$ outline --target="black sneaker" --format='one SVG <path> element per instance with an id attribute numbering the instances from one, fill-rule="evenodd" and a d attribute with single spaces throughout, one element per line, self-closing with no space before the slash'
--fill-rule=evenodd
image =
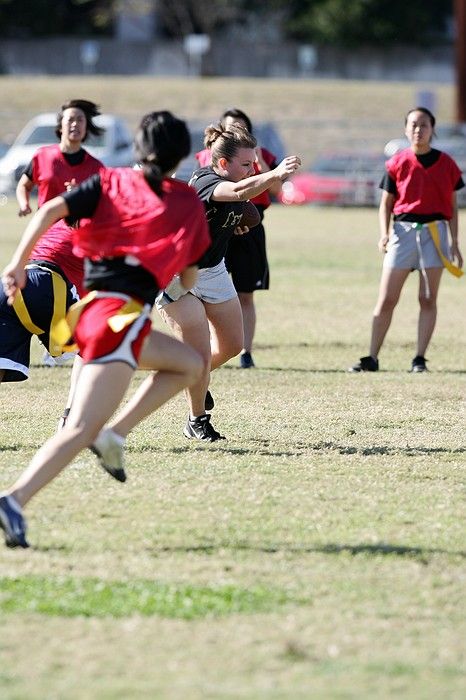
<path id="1" fill-rule="evenodd" d="M 215 404 L 212 394 L 208 391 L 207 391 L 205 399 L 205 411 L 209 411 L 213 409 Z"/>
<path id="2" fill-rule="evenodd" d="M 348 369 L 349 372 L 375 372 L 379 370 L 379 364 L 377 359 L 375 359 L 371 356 L 366 356 L 361 358 L 360 357 L 360 361 Z"/>
<path id="3" fill-rule="evenodd" d="M 10 496 L 5 495 L 0 497 L 0 527 L 4 530 L 5 536 L 5 542 L 8 547 L 19 547 L 26 548 L 30 546 L 26 540 L 26 523 L 22 514 L 21 508 L 14 498 Z"/>
<path id="4" fill-rule="evenodd" d="M 240 356 L 240 367 L 244 369 L 255 367 L 255 366 L 251 353 L 247 352 L 243 352 Z"/>
<path id="5" fill-rule="evenodd" d="M 425 357 L 421 356 L 416 356 L 412 361 L 412 366 L 410 372 L 415 373 L 419 373 L 428 371 L 426 364 L 427 361 Z"/>
<path id="6" fill-rule="evenodd" d="M 216 431 L 210 423 L 210 415 L 205 414 L 192 420 L 188 418 L 188 420 L 184 429 L 184 435 L 188 438 L 192 438 L 208 442 L 212 442 L 226 438 Z"/>

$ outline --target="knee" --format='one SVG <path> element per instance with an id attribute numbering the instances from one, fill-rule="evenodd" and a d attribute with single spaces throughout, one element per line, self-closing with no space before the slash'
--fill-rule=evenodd
<path id="1" fill-rule="evenodd" d="M 71 440 L 75 441 L 82 449 L 93 444 L 103 425 L 91 424 L 83 420 L 75 423 L 69 418 L 62 430 L 67 432 Z"/>
<path id="2" fill-rule="evenodd" d="M 188 376 L 188 387 L 200 380 L 203 375 L 210 372 L 210 358 L 203 357 L 199 352 L 193 350 L 190 357 L 186 372 Z"/>
<path id="3" fill-rule="evenodd" d="M 243 337 L 233 340 L 225 349 L 224 353 L 225 357 L 224 362 L 238 355 L 242 351 L 243 347 L 243 341 L 244 343 Z"/>
<path id="4" fill-rule="evenodd" d="M 423 294 L 419 295 L 419 304 L 422 311 L 435 311 L 436 309 L 436 298 L 432 297 L 428 298 Z"/>

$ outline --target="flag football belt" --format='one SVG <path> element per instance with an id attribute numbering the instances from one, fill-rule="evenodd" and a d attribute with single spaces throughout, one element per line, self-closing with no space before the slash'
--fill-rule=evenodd
<path id="1" fill-rule="evenodd" d="M 62 275 L 47 266 L 34 263 L 29 263 L 25 269 L 40 269 L 46 271 L 51 275 L 53 290 L 53 312 L 50 324 L 48 350 L 52 357 L 56 357 L 62 355 L 62 347 L 56 335 L 58 326 L 66 314 L 66 308 L 68 288 L 67 283 Z M 28 310 L 21 290 L 18 290 L 13 304 L 13 308 L 21 323 L 30 333 L 40 336 L 46 333 L 46 329 L 42 329 L 33 322 Z"/>
<path id="2" fill-rule="evenodd" d="M 428 228 L 433 242 L 439 256 L 444 267 L 454 276 L 459 278 L 464 274 L 462 270 L 451 262 L 443 253 L 441 249 L 438 223 L 434 221 L 425 224 Z M 423 224 L 417 223 L 414 227 L 419 230 L 423 228 Z"/>
<path id="3" fill-rule="evenodd" d="M 73 335 L 82 313 L 87 305 L 96 299 L 103 298 L 119 298 L 126 302 L 117 313 L 107 319 L 107 323 L 113 332 L 118 333 L 137 319 L 142 313 L 146 311 L 146 306 L 127 295 L 114 292 L 103 292 L 95 290 L 91 292 L 70 307 L 66 316 L 59 321 L 56 328 L 56 336 L 63 349 L 76 349 L 77 346 L 73 343 Z"/>

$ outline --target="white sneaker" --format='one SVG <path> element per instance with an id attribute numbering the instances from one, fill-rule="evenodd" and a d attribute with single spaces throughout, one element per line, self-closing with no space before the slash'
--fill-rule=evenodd
<path id="1" fill-rule="evenodd" d="M 42 364 L 51 367 L 57 366 L 61 366 L 65 364 L 76 356 L 77 352 L 73 351 L 74 352 L 66 352 L 59 356 L 55 357 L 51 356 L 49 352 L 45 350 L 42 360 Z"/>
<path id="2" fill-rule="evenodd" d="M 118 481 L 122 482 L 126 482 L 126 474 L 124 468 L 124 454 L 123 450 L 125 442 L 125 439 L 117 434 L 111 428 L 103 428 L 90 448 L 93 453 L 98 457 L 100 464 L 103 468 L 107 472 Z"/>

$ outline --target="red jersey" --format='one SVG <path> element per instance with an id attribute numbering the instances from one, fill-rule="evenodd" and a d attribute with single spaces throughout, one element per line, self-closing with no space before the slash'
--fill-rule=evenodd
<path id="1" fill-rule="evenodd" d="M 198 160 L 200 167 L 205 167 L 211 165 L 211 150 L 206 148 L 196 153 L 194 157 Z M 264 209 L 269 206 L 271 202 L 269 193 L 266 189 L 264 192 L 249 200 L 256 205 L 261 205 Z M 275 168 L 276 158 L 271 152 L 266 149 L 261 147 L 260 149 L 262 157 L 271 170 L 274 166 Z M 254 169 L 256 174 L 261 172 L 257 163 L 254 163 Z"/>
<path id="2" fill-rule="evenodd" d="M 44 233 L 36 244 L 29 257 L 32 260 L 43 260 L 56 264 L 63 272 L 71 283 L 76 286 L 80 297 L 85 291 L 82 286 L 83 278 L 83 261 L 74 255 L 72 251 L 73 243 L 72 239 L 73 235 L 73 229 L 66 225 L 64 221 L 60 220 Z"/>
<path id="3" fill-rule="evenodd" d="M 441 213 L 449 221 L 453 216 L 452 195 L 461 177 L 461 171 L 453 159 L 445 153 L 441 152 L 437 161 L 432 165 L 426 168 L 420 163 L 411 149 L 407 148 L 395 155 L 387 161 L 386 166 L 387 172 L 396 184 L 397 192 L 395 199 L 393 211 L 394 215 L 410 213 L 421 214 Z"/>
<path id="4" fill-rule="evenodd" d="M 63 193 L 66 189 L 65 183 L 74 179 L 78 185 L 92 175 L 98 173 L 102 166 L 101 162 L 86 152 L 83 162 L 77 165 L 70 165 L 65 158 L 58 145 L 52 145 L 39 148 L 33 157 L 33 182 L 38 185 L 38 203 L 39 207 L 49 200 Z M 56 223 L 39 239 L 30 255 L 30 259 L 45 260 L 58 265 L 72 284 L 76 286 L 80 295 L 86 291 L 82 289 L 83 269 L 83 261 L 72 254 L 72 230 L 62 219 Z"/>
<path id="5" fill-rule="evenodd" d="M 97 208 L 91 220 L 74 230 L 74 254 L 94 260 L 109 257 L 133 256 L 154 276 L 160 288 L 164 288 L 178 272 L 198 261 L 211 243 L 203 204 L 193 189 L 185 183 L 168 177 L 162 181 L 163 196 L 159 197 L 149 186 L 141 171 L 128 168 L 104 169 L 100 170 L 101 194 Z"/>
<path id="6" fill-rule="evenodd" d="M 69 165 L 58 144 L 40 147 L 34 155 L 32 161 L 33 166 L 32 173 L 32 180 L 38 187 L 38 207 L 42 206 L 45 202 L 61 194 L 66 191 L 66 183 L 74 179 L 78 185 L 92 175 L 98 172 L 101 167 L 102 163 L 85 151 L 84 161 L 77 165 Z"/>

